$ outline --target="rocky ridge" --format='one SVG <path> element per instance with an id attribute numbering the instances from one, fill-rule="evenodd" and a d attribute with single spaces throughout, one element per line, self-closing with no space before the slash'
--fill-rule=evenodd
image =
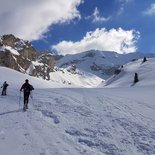
<path id="1" fill-rule="evenodd" d="M 48 80 L 50 79 L 49 73 L 53 70 L 55 62 L 55 57 L 51 52 L 45 51 L 40 52 L 35 49 L 29 41 L 26 41 L 15 37 L 15 36 L 11 34 L 9 35 L 4 35 L 0 37 L 0 66 L 4 66 L 21 72 L 26 73 L 33 76 L 41 77 Z"/>

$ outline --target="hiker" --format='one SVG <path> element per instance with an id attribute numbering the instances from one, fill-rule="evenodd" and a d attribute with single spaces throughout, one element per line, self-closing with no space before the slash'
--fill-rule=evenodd
<path id="1" fill-rule="evenodd" d="M 146 62 L 147 61 L 146 57 L 144 57 L 142 63 Z"/>
<path id="2" fill-rule="evenodd" d="M 33 89 L 34 90 L 33 86 L 29 84 L 29 80 L 27 79 L 26 78 L 25 82 L 20 89 L 20 91 L 23 91 L 24 97 L 24 105 L 23 109 L 25 112 L 27 108 L 28 110 L 28 105 L 30 93 Z"/>
<path id="3" fill-rule="evenodd" d="M 135 73 L 134 78 L 134 83 L 137 83 L 139 81 L 138 77 L 138 73 Z"/>
<path id="4" fill-rule="evenodd" d="M 0 95 L 7 95 L 6 92 L 8 86 L 9 86 L 6 81 L 2 84 L 4 85 L 0 87 L 4 89 L 2 89 L 2 94 Z"/>

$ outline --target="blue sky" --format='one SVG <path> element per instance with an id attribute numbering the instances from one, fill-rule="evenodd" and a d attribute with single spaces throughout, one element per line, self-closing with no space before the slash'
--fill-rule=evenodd
<path id="1" fill-rule="evenodd" d="M 112 28 L 118 29 L 120 27 L 125 30 L 135 29 L 135 30 L 140 32 L 140 37 L 137 42 L 136 46 L 138 47 L 137 51 L 142 52 L 155 52 L 155 14 L 153 15 L 148 15 L 144 13 L 151 5 L 155 1 L 139 0 L 124 1 L 114 0 L 85 0 L 84 3 L 79 6 L 78 9 L 81 15 L 81 19 L 80 20 L 78 19 L 74 20 L 69 23 L 61 24 L 57 24 L 51 27 L 49 32 L 46 35 L 45 41 L 35 41 L 34 44 L 38 49 L 50 49 L 51 45 L 56 44 L 61 41 L 64 40 L 78 41 L 82 39 L 85 34 L 90 31 L 94 31 L 97 28 L 103 28 L 103 27 L 109 30 Z M 85 18 L 89 16 L 94 12 L 95 8 L 97 8 L 101 17 L 109 18 L 112 18 L 107 21 L 99 22 L 92 22 L 93 18 L 87 19 Z"/>
<path id="2" fill-rule="evenodd" d="M 33 45 L 39 50 L 57 50 L 61 54 L 76 53 L 91 49 L 115 51 L 119 53 L 128 53 L 137 51 L 142 52 L 151 52 L 155 53 L 155 1 L 153 0 L 58 0 L 55 2 L 52 0 L 43 1 L 39 0 L 40 1 L 35 0 L 32 2 L 29 0 L 26 2 L 23 0 L 15 0 L 15 5 L 17 1 L 17 3 L 21 9 L 17 9 L 20 14 L 19 16 L 17 12 L 13 11 L 11 4 L 10 6 L 10 10 L 6 15 L 5 5 L 8 9 L 7 1 L 9 2 L 9 0 L 2 0 L 2 5 L 3 7 L 0 13 L 0 21 L 5 18 L 3 21 L 4 25 L 0 26 L 0 34 L 3 35 L 3 33 L 11 33 L 24 39 L 32 41 Z M 12 25 L 12 28 L 7 25 L 8 23 Z M 23 5 L 22 1 L 26 4 Z M 21 2 L 21 8 L 19 2 Z M 16 27 L 18 22 L 18 28 Z M 20 27 L 19 20 L 21 24 Z"/>

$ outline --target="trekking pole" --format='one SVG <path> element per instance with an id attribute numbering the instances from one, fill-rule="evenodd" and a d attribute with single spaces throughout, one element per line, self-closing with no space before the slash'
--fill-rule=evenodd
<path id="1" fill-rule="evenodd" d="M 19 102 L 19 109 L 20 111 L 20 107 L 21 97 L 21 92 L 20 90 Z"/>
<path id="2" fill-rule="evenodd" d="M 33 96 L 33 92 L 31 90 L 30 95 L 30 96 L 32 100 L 33 108 L 35 106 L 34 103 Z"/>
<path id="3" fill-rule="evenodd" d="M 2 87 L 0 87 L 1 95 L 2 97 Z"/>

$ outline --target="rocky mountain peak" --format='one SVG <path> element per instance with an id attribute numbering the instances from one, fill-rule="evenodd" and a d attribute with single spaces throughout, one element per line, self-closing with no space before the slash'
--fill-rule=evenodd
<path id="1" fill-rule="evenodd" d="M 13 35 L 11 34 L 7 34 L 9 35 L 4 35 L 0 37 L 0 65 L 3 66 L 11 68 L 21 72 L 27 73 L 33 76 L 40 76 L 44 78 L 44 79 L 50 79 L 49 76 L 49 72 L 51 72 L 53 70 L 55 61 L 54 56 L 50 53 L 52 52 L 38 52 L 32 45 L 29 41 L 27 41 L 17 38 Z M 31 67 L 31 72 L 29 72 L 29 71 Z M 44 77 L 49 77 L 47 78 Z"/>
<path id="2" fill-rule="evenodd" d="M 15 48 L 15 43 L 19 41 L 20 39 L 15 37 L 14 35 L 10 34 L 6 35 L 3 35 L 1 38 L 1 43 L 6 46 L 11 46 L 9 47 Z"/>

